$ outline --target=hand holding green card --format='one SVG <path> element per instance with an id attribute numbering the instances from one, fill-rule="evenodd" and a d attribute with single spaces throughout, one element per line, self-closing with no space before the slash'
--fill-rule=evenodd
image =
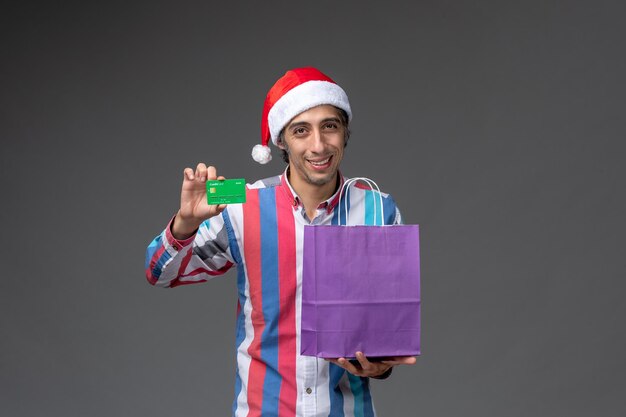
<path id="1" fill-rule="evenodd" d="M 210 180 L 206 182 L 207 196 L 207 201 L 209 205 L 230 204 L 245 203 L 246 199 L 245 179 L 227 179 L 223 180 Z"/>

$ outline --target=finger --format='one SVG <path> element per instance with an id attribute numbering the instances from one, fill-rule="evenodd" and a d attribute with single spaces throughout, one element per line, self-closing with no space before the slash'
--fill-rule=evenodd
<path id="1" fill-rule="evenodd" d="M 199 163 L 196 168 L 196 173 L 195 171 L 196 179 L 200 181 L 205 182 L 207 177 L 207 168 L 205 164 L 203 163 Z"/>
<path id="2" fill-rule="evenodd" d="M 370 371 L 372 368 L 372 364 L 366 357 L 362 352 L 356 352 L 356 358 L 365 372 Z"/>
<path id="3" fill-rule="evenodd" d="M 349 372 L 353 374 L 358 376 L 362 376 L 360 370 L 348 360 L 344 358 L 339 358 L 337 361 L 339 366 L 340 366 Z"/>
<path id="4" fill-rule="evenodd" d="M 207 169 L 207 179 L 209 180 L 213 180 L 217 179 L 217 175 L 216 168 L 213 166 L 209 166 Z"/>
<path id="5" fill-rule="evenodd" d="M 226 209 L 227 205 L 225 204 L 220 204 L 216 206 L 216 213 L 218 214 L 222 212 Z"/>
<path id="6" fill-rule="evenodd" d="M 394 357 L 389 360 L 383 361 L 381 361 L 381 363 L 394 366 L 397 365 L 413 365 L 417 362 L 417 358 L 415 357 Z"/>
<path id="7" fill-rule="evenodd" d="M 217 180 L 224 180 L 227 179 L 223 176 L 219 176 L 218 175 Z"/>
<path id="8" fill-rule="evenodd" d="M 347 360 L 344 358 L 340 358 L 332 359 L 334 358 L 330 358 L 326 360 L 340 367 L 353 374 L 357 375 L 359 372 L 359 370 Z"/>
<path id="9" fill-rule="evenodd" d="M 185 168 L 184 171 L 184 179 L 186 179 L 192 181 L 194 180 L 194 171 L 190 168 Z"/>
<path id="10" fill-rule="evenodd" d="M 409 356 L 405 357 L 399 357 L 391 358 L 403 364 L 411 365 L 416 363 L 417 361 L 417 357 L 413 356 Z"/>

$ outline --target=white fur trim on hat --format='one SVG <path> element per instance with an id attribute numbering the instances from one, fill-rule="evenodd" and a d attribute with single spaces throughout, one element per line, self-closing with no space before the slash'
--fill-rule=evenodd
<path id="1" fill-rule="evenodd" d="M 267 146 L 262 145 L 258 144 L 253 147 L 252 152 L 252 156 L 255 161 L 262 164 L 265 164 L 271 161 L 272 158 L 271 153 L 271 149 Z"/>
<path id="2" fill-rule="evenodd" d="M 317 106 L 327 104 L 332 105 L 346 111 L 350 120 L 352 116 L 350 105 L 345 91 L 339 85 L 326 81 L 320 81 L 316 80 L 306 82 L 293 88 L 283 95 L 274 105 L 270 110 L 268 116 L 268 123 L 272 142 L 277 146 L 277 139 L 280 132 L 291 119 L 303 112 Z"/>

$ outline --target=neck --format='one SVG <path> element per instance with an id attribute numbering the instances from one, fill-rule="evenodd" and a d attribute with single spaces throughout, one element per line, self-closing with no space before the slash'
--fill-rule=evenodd
<path id="1" fill-rule="evenodd" d="M 312 220 L 314 218 L 318 207 L 321 203 L 329 199 L 336 191 L 338 184 L 338 176 L 337 172 L 332 179 L 325 184 L 319 185 L 311 184 L 294 176 L 289 173 L 288 178 L 293 189 L 302 201 L 308 217 Z"/>

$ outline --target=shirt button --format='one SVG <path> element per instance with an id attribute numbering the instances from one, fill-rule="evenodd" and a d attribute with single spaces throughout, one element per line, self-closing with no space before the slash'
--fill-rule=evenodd
<path id="1" fill-rule="evenodd" d="M 306 388 L 306 390 L 305 390 L 307 394 L 311 394 L 312 393 L 312 389 L 309 387 L 310 388 Z"/>

